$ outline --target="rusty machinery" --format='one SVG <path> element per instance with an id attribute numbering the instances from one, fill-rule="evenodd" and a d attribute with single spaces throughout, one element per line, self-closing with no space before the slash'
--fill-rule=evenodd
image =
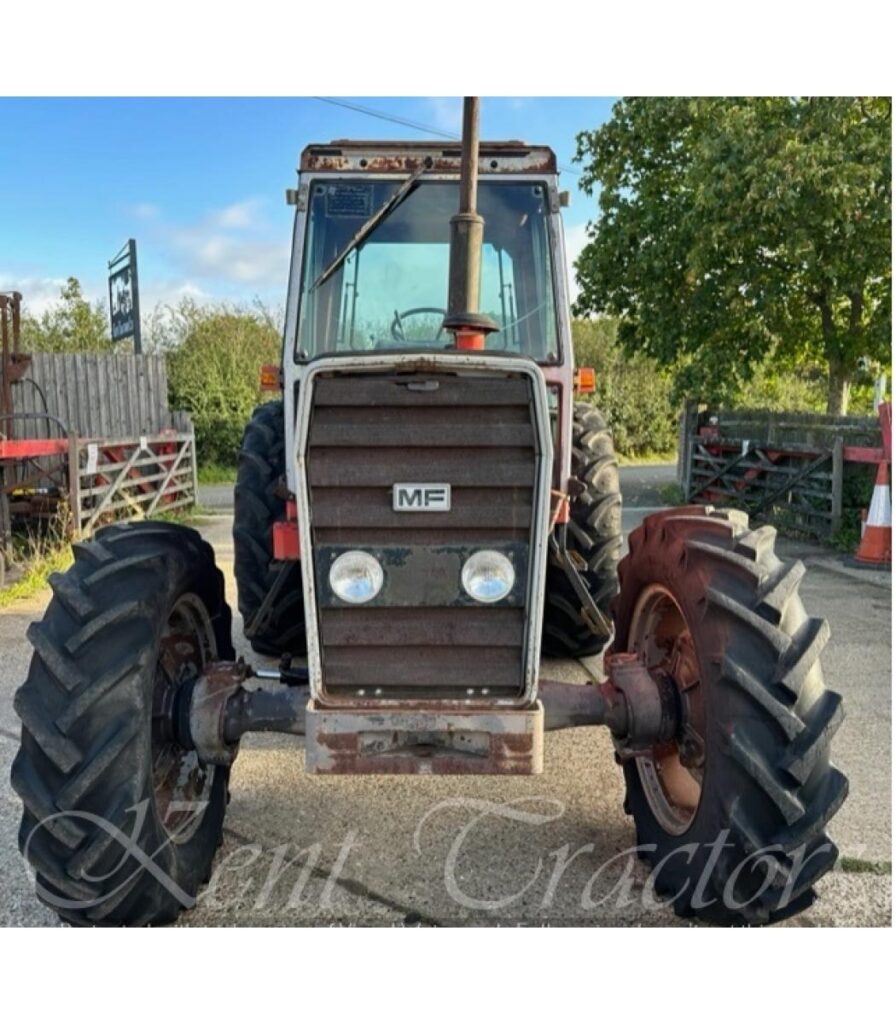
<path id="1" fill-rule="evenodd" d="M 574 367 L 556 161 L 548 147 L 478 141 L 478 102 L 467 99 L 462 144 L 334 142 L 305 148 L 296 187 L 287 192 L 295 223 L 282 364 L 263 375 L 283 395 L 259 407 L 245 431 L 235 495 L 235 573 L 244 631 L 255 652 L 277 660 L 253 665 L 235 659 L 222 577 L 208 543 L 187 527 L 155 523 L 110 526 L 76 549 L 75 565 L 56 580 L 44 622 L 31 628 L 35 658 L 15 703 L 24 731 L 12 781 L 25 806 L 20 843 L 36 874 L 38 895 L 67 919 L 83 923 L 160 923 L 192 905 L 221 835 L 229 771 L 245 732 L 276 730 L 305 736 L 305 769 L 315 773 L 530 774 L 542 771 L 545 731 L 598 725 L 610 728 L 640 846 L 676 911 L 726 923 L 766 923 L 810 905 L 815 881 L 837 858 L 824 826 L 846 796 L 846 779 L 830 764 L 830 740 L 842 716 L 841 698 L 825 687 L 817 659 L 828 637 L 827 623 L 807 616 L 797 594 L 803 567 L 778 560 L 770 527 L 751 528 L 742 514 L 693 506 L 650 515 L 634 531 L 622 562 L 621 501 L 611 431 L 593 405 L 574 398 L 593 387 L 593 373 Z M 605 651 L 603 680 L 574 685 L 542 678 L 541 654 L 583 657 Z"/>
<path id="2" fill-rule="evenodd" d="M 45 396 L 36 381 L 26 375 L 33 362 L 31 355 L 21 351 L 22 294 L 15 292 L 0 293 L 0 336 L 2 340 L 2 355 L 0 359 L 0 573 L 9 555 L 13 524 L 16 519 L 31 521 L 56 517 L 59 499 L 67 493 L 68 452 L 70 433 L 68 427 L 48 410 Z M 38 393 L 44 411 L 23 411 L 16 407 L 15 394 L 26 383 Z M 40 437 L 41 432 L 56 436 Z"/>

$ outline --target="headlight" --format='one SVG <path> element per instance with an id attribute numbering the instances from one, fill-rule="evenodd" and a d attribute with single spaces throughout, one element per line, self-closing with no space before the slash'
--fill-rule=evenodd
<path id="1" fill-rule="evenodd" d="M 351 604 L 363 604 L 375 598 L 382 588 L 384 580 L 383 569 L 375 557 L 362 551 L 350 551 L 337 556 L 329 571 L 329 584 L 334 593 L 342 600 Z"/>
<path id="2" fill-rule="evenodd" d="M 489 603 L 501 600 L 511 592 L 516 577 L 511 561 L 504 555 L 498 552 L 485 550 L 475 553 L 464 564 L 461 576 L 463 588 L 470 597 L 480 602 Z"/>

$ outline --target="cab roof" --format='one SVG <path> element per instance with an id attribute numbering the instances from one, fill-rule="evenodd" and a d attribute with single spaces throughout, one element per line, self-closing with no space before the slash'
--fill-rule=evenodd
<path id="1" fill-rule="evenodd" d="M 336 140 L 326 144 L 310 144 L 301 152 L 299 172 L 331 172 L 369 174 L 402 172 L 411 173 L 423 168 L 445 173 L 460 172 L 461 156 L 461 142 L 427 141 L 376 141 Z M 549 147 L 517 141 L 481 141 L 479 148 L 479 174 L 557 174 L 556 156 Z"/>

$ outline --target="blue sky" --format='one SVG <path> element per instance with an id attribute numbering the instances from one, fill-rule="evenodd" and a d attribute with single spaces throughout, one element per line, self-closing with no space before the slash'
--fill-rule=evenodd
<path id="1" fill-rule="evenodd" d="M 279 306 L 285 297 L 292 215 L 283 198 L 285 188 L 294 185 L 297 154 L 306 143 L 342 137 L 424 139 L 427 133 L 310 98 L 72 99 L 0 99 L 0 289 L 18 288 L 34 312 L 46 307 L 68 275 L 78 276 L 90 297 L 106 299 L 106 263 L 129 237 L 137 238 L 144 313 L 158 302 L 176 302 L 181 295 L 249 303 L 255 296 Z M 607 120 L 613 100 L 597 98 L 483 98 L 482 138 L 518 138 L 553 146 L 561 164 L 572 169 L 576 132 Z M 345 97 L 346 101 L 448 132 L 459 133 L 461 102 L 456 98 L 401 98 Z M 585 224 L 595 215 L 595 202 L 579 191 L 574 173 L 562 173 L 561 186 L 569 189 L 573 200 L 565 215 L 569 251 L 573 256 L 583 244 Z"/>

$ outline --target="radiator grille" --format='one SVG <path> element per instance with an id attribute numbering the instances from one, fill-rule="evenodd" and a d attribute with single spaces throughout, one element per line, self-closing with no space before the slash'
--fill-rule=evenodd
<path id="1" fill-rule="evenodd" d="M 401 547 L 416 552 L 445 547 L 474 548 L 515 544 L 528 552 L 532 529 L 538 450 L 530 381 L 525 375 L 347 374 L 319 378 L 314 382 L 306 461 L 313 548 L 348 546 L 371 550 Z M 523 687 L 524 645 L 528 598 L 526 587 L 512 605 L 485 606 L 426 597 L 425 579 L 420 581 L 419 604 L 416 600 L 413 592 L 399 603 L 351 607 L 318 600 L 317 612 L 324 692 L 348 694 L 363 689 L 367 697 L 459 698 L 486 688 L 491 696 L 517 696 Z M 451 510 L 446 512 L 393 512 L 392 484 L 413 481 L 451 484 Z M 329 593 L 326 572 L 317 566 L 316 594 Z"/>

